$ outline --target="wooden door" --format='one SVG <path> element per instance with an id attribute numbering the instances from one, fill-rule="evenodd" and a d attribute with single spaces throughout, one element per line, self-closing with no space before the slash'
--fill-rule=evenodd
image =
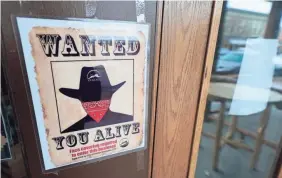
<path id="1" fill-rule="evenodd" d="M 169 178 L 173 177 L 184 178 L 188 176 L 188 169 L 191 164 L 192 140 L 194 133 L 202 80 L 207 74 L 207 70 L 204 65 L 215 3 L 211 1 L 181 1 L 175 2 L 171 1 L 145 2 L 145 13 L 146 21 L 151 23 L 151 63 L 153 67 L 151 69 L 152 77 L 150 108 L 151 112 L 150 123 L 150 134 L 148 149 L 143 152 L 134 153 L 104 161 L 63 170 L 53 174 L 42 174 L 32 123 L 32 115 L 29 109 L 27 96 L 14 36 L 10 18 L 10 14 L 33 15 L 39 15 L 57 17 L 93 18 L 94 16 L 100 19 L 136 21 L 136 1 L 124 2 L 94 2 L 90 1 L 82 2 L 31 2 L 19 1 L 17 2 L 2 2 L 2 38 L 4 46 L 4 54 L 3 65 L 8 77 L 8 82 L 12 95 L 16 117 L 19 123 L 20 134 L 23 140 L 23 149 L 27 159 L 26 163 L 28 176 L 37 178 L 52 177 L 71 178 L 78 177 L 89 178 L 87 177 L 126 178 L 137 177 Z"/>
<path id="2" fill-rule="evenodd" d="M 188 170 L 189 166 L 192 162 L 190 161 L 192 145 L 192 141 L 195 127 L 195 123 L 202 78 L 206 73 L 204 66 L 208 40 L 210 23 L 214 2 L 210 1 L 180 1 L 176 2 L 172 1 L 167 1 L 163 3 L 163 16 L 161 36 L 159 68 L 158 91 L 156 111 L 155 131 L 154 142 L 153 158 L 152 177 L 157 178 L 169 178 L 171 177 L 184 178 L 188 176 Z"/>

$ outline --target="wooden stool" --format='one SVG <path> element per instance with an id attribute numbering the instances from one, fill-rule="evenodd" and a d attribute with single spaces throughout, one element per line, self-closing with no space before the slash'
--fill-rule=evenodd
<path id="1" fill-rule="evenodd" d="M 265 144 L 276 150 L 278 146 L 277 144 L 266 140 L 264 138 L 265 131 L 267 126 L 270 115 L 270 111 L 272 104 L 276 104 L 282 101 L 282 94 L 278 93 L 279 92 L 271 91 L 268 103 L 260 118 L 260 122 L 258 130 L 255 134 L 243 129 L 237 128 L 238 119 L 238 115 L 232 115 L 231 124 L 224 123 L 224 115 L 226 107 L 226 101 L 232 101 L 233 99 L 234 88 L 237 84 L 227 83 L 218 83 L 217 81 L 216 85 L 212 83 L 209 91 L 209 95 L 208 99 L 212 101 L 218 101 L 221 105 L 218 119 L 213 120 L 217 120 L 216 131 L 215 135 L 208 133 L 203 132 L 203 135 L 211 138 L 215 139 L 215 142 L 213 150 L 213 161 L 212 166 L 214 170 L 218 170 L 219 152 L 223 145 L 226 144 L 230 145 L 231 147 L 243 149 L 253 153 L 250 164 L 250 168 L 253 169 L 255 168 L 258 161 L 260 152 L 261 150 L 262 144 Z M 236 131 L 240 133 L 242 137 L 246 135 L 251 137 L 255 139 L 255 146 L 254 149 L 238 140 L 233 140 L 233 136 Z M 225 124 L 229 127 L 227 134 L 222 138 L 222 130 Z"/>

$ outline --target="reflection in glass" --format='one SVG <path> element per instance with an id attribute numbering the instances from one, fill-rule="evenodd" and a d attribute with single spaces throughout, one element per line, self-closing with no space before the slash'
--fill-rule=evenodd
<path id="1" fill-rule="evenodd" d="M 281 150 L 282 136 L 282 34 L 282 25 L 281 21 L 282 9 L 282 2 L 258 1 L 236 1 L 232 0 L 225 3 L 223 18 L 217 44 L 217 51 L 215 56 L 207 103 L 197 164 L 196 177 L 249 178 L 259 178 L 272 177 Z"/>
<path id="2" fill-rule="evenodd" d="M 10 98 L 9 88 L 5 76 L 5 72 L 1 66 L 1 117 L 3 124 L 1 121 L 1 174 L 0 178 L 26 178 L 27 175 L 24 156 L 22 150 L 22 146 L 18 137 L 18 132 L 17 128 L 18 128 L 13 111 L 12 104 Z"/>

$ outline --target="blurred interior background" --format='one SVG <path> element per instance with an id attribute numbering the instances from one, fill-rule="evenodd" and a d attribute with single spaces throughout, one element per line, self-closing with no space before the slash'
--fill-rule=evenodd
<path id="1" fill-rule="evenodd" d="M 258 178 L 273 177 L 275 166 L 281 151 L 282 121 L 282 27 L 281 19 L 282 13 L 282 2 L 261 0 L 253 1 L 243 1 L 231 0 L 225 2 L 218 37 L 216 53 L 214 57 L 214 61 L 209 93 L 206 109 L 198 158 L 196 174 L 197 178 L 207 177 L 220 178 Z"/>

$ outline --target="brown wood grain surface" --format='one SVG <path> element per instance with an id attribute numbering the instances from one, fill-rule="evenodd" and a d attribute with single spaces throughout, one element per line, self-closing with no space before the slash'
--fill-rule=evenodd
<path id="1" fill-rule="evenodd" d="M 212 2 L 196 1 L 164 1 L 163 23 L 159 73 L 158 93 L 156 117 L 153 168 L 152 178 L 187 178 L 188 167 L 190 160 L 191 147 L 198 103 L 204 63 L 206 47 L 208 38 L 208 33 L 212 7 Z"/>
<path id="2" fill-rule="evenodd" d="M 187 177 L 191 178 L 195 177 L 196 166 L 197 164 L 198 153 L 200 142 L 205 111 L 210 81 L 211 77 L 212 69 L 214 58 L 219 27 L 221 18 L 221 14 L 223 5 L 223 1 L 215 1 L 214 4 L 211 22 L 210 28 L 208 45 L 206 54 L 204 74 L 202 77 L 202 85 L 199 103 L 199 107 L 197 112 L 197 116 L 194 135 L 192 152 L 191 156 L 191 160 L 189 170 L 189 176 Z"/>
<path id="3" fill-rule="evenodd" d="M 145 151 L 144 156 L 142 160 L 134 153 L 99 162 L 62 170 L 53 174 L 43 174 L 42 171 L 39 156 L 39 150 L 37 147 L 36 142 L 35 131 L 32 123 L 33 117 L 32 109 L 29 105 L 30 101 L 30 96 L 28 93 L 28 87 L 24 82 L 24 76 L 20 62 L 10 16 L 11 14 L 20 15 L 35 15 L 55 17 L 68 17 L 83 18 L 87 17 L 86 9 L 90 6 L 94 6 L 96 17 L 100 19 L 113 20 L 136 21 L 135 1 L 126 1 L 113 2 L 109 1 L 105 2 L 89 3 L 82 1 L 59 2 L 51 1 L 47 2 L 21 1 L 16 1 L 12 2 L 1 2 L 2 19 L 1 24 L 2 37 L 5 48 L 2 52 L 5 53 L 5 57 L 2 61 L 6 72 L 7 70 L 8 82 L 12 93 L 12 97 L 14 104 L 14 108 L 23 140 L 23 144 L 26 155 L 30 173 L 32 178 L 78 178 L 76 177 L 87 178 L 99 177 L 108 178 L 143 178 L 147 177 L 148 165 L 148 151 Z M 147 22 L 151 23 L 151 49 L 154 49 L 154 41 L 156 10 L 156 2 L 145 2 L 146 7 L 145 12 Z"/>

